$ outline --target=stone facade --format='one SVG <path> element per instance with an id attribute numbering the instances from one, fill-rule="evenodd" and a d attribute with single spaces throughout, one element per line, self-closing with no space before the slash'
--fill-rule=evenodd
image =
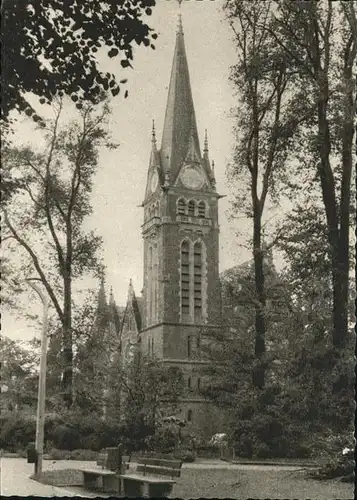
<path id="1" fill-rule="evenodd" d="M 152 132 L 152 146 L 143 205 L 144 272 L 142 297 L 136 297 L 130 281 L 126 307 L 120 311 L 120 328 L 116 330 L 120 339 L 120 355 L 123 365 L 130 361 L 135 349 L 140 349 L 143 354 L 162 360 L 165 364 L 179 368 L 182 372 L 186 386 L 185 395 L 180 404 L 182 416 L 194 430 L 209 429 L 208 434 L 222 431 L 221 423 L 222 415 L 200 395 L 201 371 L 208 364 L 201 355 L 201 340 L 206 330 L 221 325 L 221 295 L 219 273 L 219 236 L 218 203 L 220 196 L 216 191 L 214 167 L 209 158 L 207 134 L 205 134 L 203 151 L 201 152 L 193 102 L 182 27 L 181 23 L 177 33 L 161 145 L 158 149 L 154 124 Z"/>
<path id="2" fill-rule="evenodd" d="M 178 367 L 182 370 L 187 387 L 186 395 L 182 402 L 182 416 L 195 427 L 200 426 L 199 422 L 207 411 L 203 408 L 210 404 L 201 397 L 197 385 L 202 367 L 206 364 L 200 357 L 200 340 L 206 328 L 217 327 L 221 320 L 221 298 L 219 274 L 219 238 L 218 201 L 220 197 L 216 191 L 213 167 L 209 159 L 207 134 L 202 154 L 200 149 L 182 28 L 180 25 L 177 34 L 162 139 L 161 148 L 157 149 L 155 128 L 152 134 L 152 147 L 144 203 L 144 222 L 142 228 L 144 243 L 144 275 L 142 328 L 140 332 L 142 353 L 153 355 L 170 365 Z"/>

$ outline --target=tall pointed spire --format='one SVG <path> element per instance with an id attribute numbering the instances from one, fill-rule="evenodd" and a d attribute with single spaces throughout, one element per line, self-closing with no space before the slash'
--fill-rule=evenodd
<path id="1" fill-rule="evenodd" d="M 171 73 L 161 147 L 161 161 L 165 173 L 169 173 L 171 180 L 175 179 L 179 170 L 187 155 L 191 139 L 194 143 L 194 148 L 200 156 L 200 149 L 194 108 L 184 41 L 184 35 L 182 25 L 182 21 L 180 15 L 178 28 L 176 36 L 176 42 Z"/>

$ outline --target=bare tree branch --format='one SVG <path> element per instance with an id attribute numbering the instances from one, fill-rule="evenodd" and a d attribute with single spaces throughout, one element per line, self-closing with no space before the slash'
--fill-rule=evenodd
<path id="1" fill-rule="evenodd" d="M 60 319 L 63 318 L 63 312 L 60 306 L 56 296 L 43 271 L 37 256 L 27 242 L 18 233 L 14 227 L 11 223 L 6 209 L 4 207 L 2 208 L 4 215 L 5 223 L 10 230 L 14 238 L 27 252 L 30 256 L 35 267 L 50 297 Z"/>

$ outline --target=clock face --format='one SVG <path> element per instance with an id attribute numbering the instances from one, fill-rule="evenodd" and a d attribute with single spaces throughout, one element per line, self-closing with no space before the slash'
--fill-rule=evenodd
<path id="1" fill-rule="evenodd" d="M 158 175 L 156 171 L 154 171 L 151 176 L 150 185 L 150 189 L 152 193 L 156 190 L 158 183 Z"/>
<path id="2" fill-rule="evenodd" d="M 190 165 L 186 166 L 182 172 L 180 177 L 185 187 L 192 189 L 197 189 L 201 188 L 204 182 L 204 176 L 200 168 L 193 166 Z"/>

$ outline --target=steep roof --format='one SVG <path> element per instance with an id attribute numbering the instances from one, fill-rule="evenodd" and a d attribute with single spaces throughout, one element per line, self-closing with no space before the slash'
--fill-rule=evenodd
<path id="1" fill-rule="evenodd" d="M 198 157 L 199 162 L 201 159 L 201 155 L 194 106 L 193 101 L 183 33 L 181 18 L 176 37 L 176 42 L 170 80 L 160 153 L 161 163 L 165 174 L 168 173 L 171 181 L 175 180 L 181 165 L 184 161 L 190 148 L 193 149 Z"/>

